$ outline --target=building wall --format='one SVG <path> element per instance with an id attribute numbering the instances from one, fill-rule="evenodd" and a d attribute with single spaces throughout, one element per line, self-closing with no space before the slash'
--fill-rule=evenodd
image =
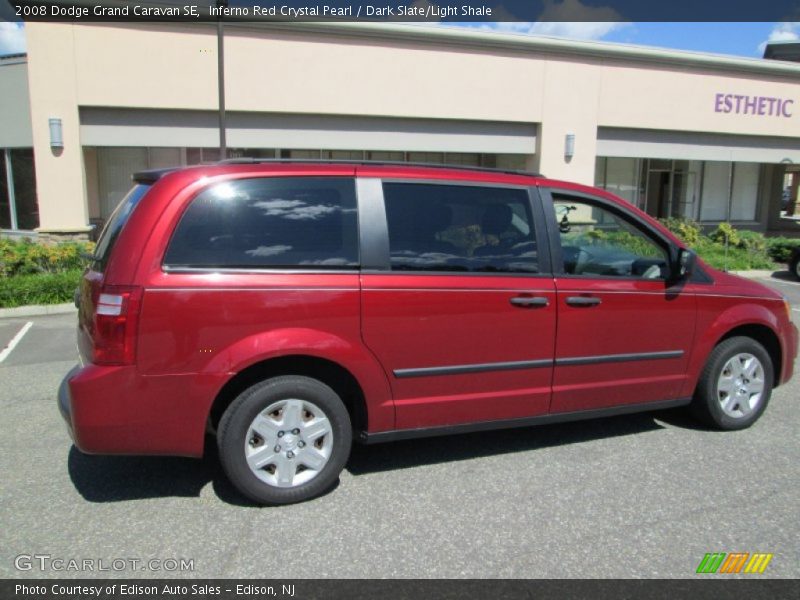
<path id="1" fill-rule="evenodd" d="M 40 215 L 40 230 L 46 233 L 51 231 L 72 232 L 88 231 L 88 216 L 81 145 L 79 137 L 79 125 L 76 67 L 74 51 L 75 26 L 69 25 L 42 25 L 26 28 L 28 56 L 30 101 L 34 151 L 36 159 L 36 178 Z M 62 120 L 64 146 L 61 151 L 50 148 L 49 118 L 58 118 Z M 108 85 L 113 85 L 117 75 L 109 79 Z"/>
<path id="2" fill-rule="evenodd" d="M 341 35 L 308 30 L 227 25 L 226 30 L 226 108 L 234 114 L 291 115 L 420 119 L 432 124 L 468 122 L 502 123 L 537 129 L 526 163 L 548 176 L 593 184 L 599 127 L 736 135 L 740 144 L 767 138 L 788 140 L 787 159 L 800 163 L 800 125 L 799 68 L 781 73 L 760 61 L 729 61 L 721 66 L 676 66 L 666 61 L 624 57 L 597 44 L 598 53 L 577 55 L 563 44 L 524 49 L 519 42 L 503 44 L 478 36 L 473 46 L 422 33 L 408 34 L 415 39 L 359 35 Z M 34 140 L 43 228 L 83 227 L 87 219 L 87 191 L 83 173 L 78 106 L 91 111 L 102 108 L 211 111 L 217 108 L 216 38 L 214 25 L 171 25 L 31 23 L 27 25 Z M 715 112 L 718 93 L 798 99 L 791 118 Z M 63 118 L 65 147 L 60 155 L 49 151 L 46 120 L 52 115 Z M 564 157 L 565 135 L 575 134 L 575 155 Z M 453 143 L 452 152 L 480 151 Z M 192 146 L 181 139 L 177 128 L 174 146 Z M 647 157 L 644 144 L 638 156 Z"/>

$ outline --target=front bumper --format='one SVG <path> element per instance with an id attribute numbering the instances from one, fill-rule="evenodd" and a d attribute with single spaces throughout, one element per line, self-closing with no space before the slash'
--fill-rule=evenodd
<path id="1" fill-rule="evenodd" d="M 788 337 L 784 363 L 782 371 L 781 384 L 788 382 L 794 374 L 794 365 L 800 350 L 800 333 L 797 327 L 794 323 L 790 322 L 788 330 Z"/>

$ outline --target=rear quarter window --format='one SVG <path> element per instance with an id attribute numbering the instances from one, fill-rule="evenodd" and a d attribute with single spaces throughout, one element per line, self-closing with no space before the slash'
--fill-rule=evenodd
<path id="1" fill-rule="evenodd" d="M 150 189 L 150 185 L 136 185 L 130 190 L 110 216 L 98 239 L 93 257 L 92 270 L 103 272 L 108 263 L 115 244 L 120 234 L 140 201 Z"/>
<path id="2" fill-rule="evenodd" d="M 358 267 L 358 232 L 354 179 L 339 177 L 297 177 L 244 179 L 220 183 L 204 190 L 193 199 L 179 221 L 164 258 L 164 266 L 169 269 L 192 268 L 280 268 L 349 269 Z"/>

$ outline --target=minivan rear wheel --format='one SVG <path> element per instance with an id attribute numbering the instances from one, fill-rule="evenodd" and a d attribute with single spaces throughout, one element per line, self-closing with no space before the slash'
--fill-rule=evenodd
<path id="1" fill-rule="evenodd" d="M 348 458 L 352 442 L 352 429 L 348 413 L 340 398 L 330 387 L 315 379 L 303 376 L 279 376 L 256 384 L 242 392 L 231 404 L 223 415 L 218 428 L 218 444 L 221 463 L 228 478 L 241 493 L 258 503 L 270 505 L 286 504 L 307 500 L 327 491 L 336 481 Z"/>
<path id="2" fill-rule="evenodd" d="M 702 372 L 691 407 L 694 415 L 702 421 L 714 427 L 724 430 L 737 430 L 747 428 L 757 420 L 765 410 L 770 398 L 773 385 L 773 367 L 771 357 L 760 343 L 750 337 L 738 336 L 723 341 L 713 350 Z"/>

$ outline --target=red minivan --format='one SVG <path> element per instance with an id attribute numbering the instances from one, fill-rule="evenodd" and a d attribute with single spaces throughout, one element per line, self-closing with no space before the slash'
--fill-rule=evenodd
<path id="1" fill-rule="evenodd" d="M 371 442 L 589 418 L 685 405 L 706 422 L 725 431 L 749 427 L 766 409 L 772 389 L 790 379 L 799 341 L 786 299 L 765 286 L 709 268 L 654 219 L 605 191 L 517 172 L 391 164 L 358 164 L 236 160 L 208 166 L 138 173 L 133 188 L 107 222 L 79 291 L 79 365 L 67 375 L 58 393 L 59 405 L 77 447 L 86 453 L 202 456 L 206 434 L 214 434 L 225 473 L 244 495 L 266 505 L 306 500 L 331 488 L 347 461 L 352 441 Z"/>

